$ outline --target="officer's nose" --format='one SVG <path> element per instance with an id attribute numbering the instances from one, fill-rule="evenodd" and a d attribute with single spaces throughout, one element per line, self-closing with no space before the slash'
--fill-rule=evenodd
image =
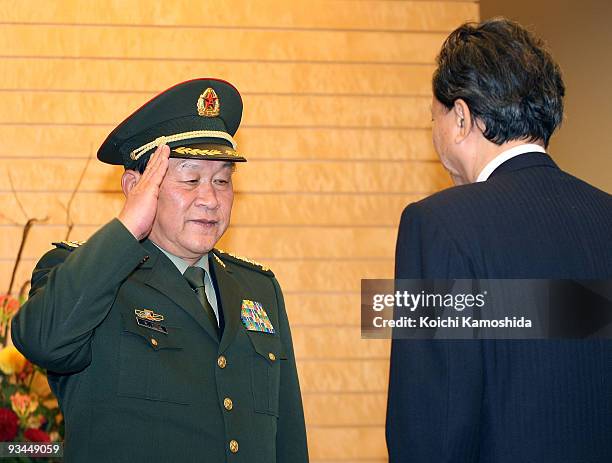
<path id="1" fill-rule="evenodd" d="M 218 208 L 219 204 L 217 196 L 217 192 L 211 182 L 202 182 L 197 189 L 197 196 L 195 201 L 195 205 L 201 207 L 205 207 L 213 210 Z"/>

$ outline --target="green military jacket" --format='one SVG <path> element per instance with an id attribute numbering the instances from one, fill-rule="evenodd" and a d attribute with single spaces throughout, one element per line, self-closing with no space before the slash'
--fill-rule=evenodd
<path id="1" fill-rule="evenodd" d="M 223 312 L 225 327 L 220 341 L 198 298 L 173 263 L 150 241 L 138 242 L 118 220 L 114 219 L 94 234 L 88 242 L 74 250 L 58 248 L 48 252 L 34 269 L 30 298 L 13 320 L 12 335 L 15 346 L 29 359 L 49 371 L 49 382 L 60 403 L 65 419 L 65 459 L 67 463 L 96 462 L 190 462 L 299 463 L 308 461 L 304 418 L 290 331 L 281 290 L 271 271 L 215 250 L 209 253 L 209 264 L 216 284 L 219 307 Z M 268 315 L 275 333 L 247 330 L 241 319 L 243 300 L 259 302 Z M 147 309 L 164 320 L 145 325 L 134 313 Z"/>

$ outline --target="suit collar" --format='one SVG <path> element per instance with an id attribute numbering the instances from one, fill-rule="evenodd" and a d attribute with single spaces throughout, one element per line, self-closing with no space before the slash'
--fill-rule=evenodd
<path id="1" fill-rule="evenodd" d="M 534 167 L 545 167 L 558 169 L 558 167 L 549 155 L 545 153 L 535 152 L 530 152 L 512 158 L 506 161 L 496 168 L 491 174 L 489 178 L 492 178 L 498 175 Z"/>
<path id="2" fill-rule="evenodd" d="M 493 171 L 502 164 L 512 158 L 526 153 L 537 152 L 546 153 L 545 149 L 540 145 L 533 143 L 523 143 L 503 151 L 490 160 L 482 169 L 476 178 L 476 182 L 486 181 Z"/>

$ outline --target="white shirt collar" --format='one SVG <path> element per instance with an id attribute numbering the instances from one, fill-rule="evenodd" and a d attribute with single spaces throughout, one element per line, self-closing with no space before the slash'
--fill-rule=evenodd
<path id="1" fill-rule="evenodd" d="M 508 160 L 519 155 L 531 152 L 537 152 L 546 153 L 545 149 L 539 145 L 535 144 L 522 144 L 502 152 L 488 163 L 485 166 L 477 177 L 476 182 L 482 182 L 487 180 L 496 168 Z"/>

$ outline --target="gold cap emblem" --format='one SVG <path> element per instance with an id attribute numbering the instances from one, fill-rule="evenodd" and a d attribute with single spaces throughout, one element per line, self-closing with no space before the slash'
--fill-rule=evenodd
<path id="1" fill-rule="evenodd" d="M 205 117 L 215 117 L 219 115 L 220 111 L 220 104 L 219 99 L 216 93 L 213 88 L 208 87 L 199 97 L 197 103 L 198 115 Z"/>

